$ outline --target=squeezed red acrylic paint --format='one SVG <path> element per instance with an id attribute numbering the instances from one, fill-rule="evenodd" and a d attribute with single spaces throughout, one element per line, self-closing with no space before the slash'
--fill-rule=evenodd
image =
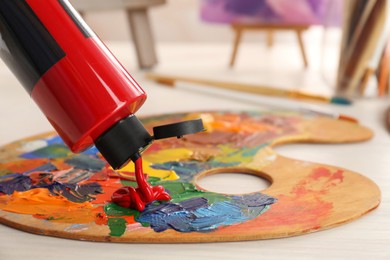
<path id="1" fill-rule="evenodd" d="M 146 180 L 143 172 L 142 163 L 142 159 L 140 156 L 135 162 L 135 170 L 136 180 L 139 187 L 135 188 L 128 186 L 123 187 L 113 193 L 112 197 L 112 201 L 122 207 L 131 208 L 135 209 L 139 211 L 144 211 L 145 205 L 153 201 L 160 200 L 170 200 L 171 198 L 169 194 L 165 191 L 163 187 L 159 185 L 155 186 L 150 185 Z"/>

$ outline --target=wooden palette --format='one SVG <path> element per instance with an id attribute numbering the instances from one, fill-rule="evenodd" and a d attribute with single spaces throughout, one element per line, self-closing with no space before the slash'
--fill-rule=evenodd
<path id="1" fill-rule="evenodd" d="M 117 173 L 104 162 L 94 148 L 78 155 L 72 154 L 54 133 L 44 134 L 12 143 L 0 149 L 0 222 L 11 227 L 37 234 L 83 240 L 113 242 L 173 243 L 196 242 L 237 241 L 288 237 L 331 228 L 356 219 L 377 207 L 380 202 L 380 191 L 377 185 L 362 175 L 338 167 L 290 159 L 279 155 L 272 150 L 273 146 L 296 142 L 338 143 L 364 141 L 373 135 L 369 129 L 354 123 L 292 112 L 280 111 L 254 111 L 248 112 L 209 112 L 174 114 L 144 118 L 143 122 L 147 128 L 202 116 L 208 132 L 185 137 L 184 139 L 168 139 L 157 141 L 143 154 L 144 172 L 149 174 L 149 183 L 163 185 L 173 198 L 171 202 L 157 202 L 149 204 L 143 213 L 120 207 L 110 202 L 112 192 L 125 185 L 134 186 L 132 163 Z M 260 176 L 267 179 L 272 183 L 268 189 L 250 194 L 234 195 L 220 194 L 206 191 L 197 185 L 197 181 L 206 175 L 236 171 Z"/>

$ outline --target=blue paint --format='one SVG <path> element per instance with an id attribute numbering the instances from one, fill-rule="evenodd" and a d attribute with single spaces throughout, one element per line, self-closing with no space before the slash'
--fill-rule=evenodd
<path id="1" fill-rule="evenodd" d="M 12 175 L 7 175 L 0 178 L 0 192 L 4 193 L 5 194 L 11 194 L 15 191 L 26 191 L 30 189 L 31 189 L 32 185 L 31 179 L 27 176 L 26 176 L 19 174 L 10 174 Z"/>
<path id="2" fill-rule="evenodd" d="M 74 224 L 64 229 L 64 231 L 73 232 L 78 232 L 88 228 L 89 226 L 85 224 Z"/>
<path id="3" fill-rule="evenodd" d="M 99 152 L 95 146 L 92 146 L 92 147 L 82 152 L 81 154 L 93 156 L 96 158 L 98 158 L 97 154 L 99 153 Z"/>
<path id="4" fill-rule="evenodd" d="M 93 157 L 81 154 L 80 155 L 76 155 L 66 160 L 65 159 L 65 163 L 74 167 L 77 169 L 92 171 L 94 172 L 101 171 L 106 164 L 103 160 Z"/>
<path id="5" fill-rule="evenodd" d="M 3 175 L 5 176 L 0 176 L 0 182 L 4 182 L 5 181 L 10 180 L 18 176 L 20 176 L 20 174 L 18 173 L 10 173 L 12 174 Z"/>
<path id="6" fill-rule="evenodd" d="M 210 169 L 210 165 L 206 164 L 208 163 L 193 161 L 180 162 L 176 161 L 169 161 L 171 162 L 167 162 L 159 164 L 153 164 L 151 167 L 155 169 L 166 170 L 171 170 L 173 171 L 180 176 L 180 180 L 183 181 L 191 181 L 193 178 L 193 176 L 200 172 Z"/>
<path id="7" fill-rule="evenodd" d="M 29 173 L 36 172 L 49 172 L 58 170 L 56 166 L 49 162 L 50 163 L 47 163 L 43 165 L 39 166 L 28 171 L 24 172 L 24 175 L 28 175 Z"/>
<path id="8" fill-rule="evenodd" d="M 198 198 L 192 198 L 178 203 L 182 208 L 188 211 L 192 211 L 196 210 L 200 208 L 207 207 L 208 205 L 208 201 L 206 198 L 202 197 Z"/>
<path id="9" fill-rule="evenodd" d="M 12 174 L 0 177 L 0 192 L 6 194 L 11 194 L 16 191 L 20 192 L 25 191 L 36 188 L 45 188 L 49 190 L 52 194 L 57 196 L 60 195 L 65 197 L 69 200 L 73 202 L 84 202 L 93 200 L 97 194 L 101 194 L 103 191 L 99 183 L 88 183 L 81 185 L 74 183 L 61 183 L 56 181 L 52 182 L 52 174 L 43 172 L 42 173 L 39 178 L 34 180 L 35 185 L 31 184 L 33 183 L 30 177 L 26 175 L 20 174 Z"/>
<path id="10" fill-rule="evenodd" d="M 71 184 L 66 184 L 55 182 L 45 187 L 52 193 L 52 194 L 57 196 L 60 195 L 66 197 L 69 201 L 76 202 L 80 203 L 93 200 L 95 195 L 103 193 L 101 186 L 97 183 L 88 183 L 83 185 Z"/>
<path id="11" fill-rule="evenodd" d="M 49 138 L 45 139 L 46 142 L 49 146 L 55 144 L 64 144 L 64 143 L 60 136 L 56 135 L 58 136 L 56 136 Z"/>
<path id="12" fill-rule="evenodd" d="M 246 221 L 250 219 L 250 217 L 243 213 L 241 207 L 233 203 L 226 201 L 220 202 L 213 204 L 207 208 L 202 208 L 195 211 L 194 213 L 197 217 L 192 224 L 197 231 L 209 231 L 214 229 L 220 226 L 229 225 L 240 223 Z"/>
<path id="13" fill-rule="evenodd" d="M 56 136 L 49 138 L 45 139 L 45 140 L 49 147 L 50 146 L 55 144 L 59 144 L 64 145 L 64 143 L 60 136 Z M 92 147 L 82 152 L 81 154 L 91 155 L 97 157 L 97 155 L 99 152 L 95 146 L 92 146 Z"/>
<path id="14" fill-rule="evenodd" d="M 232 197 L 233 201 L 237 204 L 242 205 L 246 207 L 258 207 L 262 205 L 269 205 L 275 203 L 276 203 L 277 199 L 273 197 L 263 194 L 262 196 L 258 196 L 257 192 L 256 194 L 252 194 L 243 196 L 234 196 Z"/>
<path id="15" fill-rule="evenodd" d="M 212 204 L 205 198 L 201 197 L 188 199 L 175 204 L 170 202 L 160 204 L 156 203 L 148 204 L 145 210 L 135 219 L 143 224 L 149 225 L 155 232 L 161 232 L 170 229 L 182 232 L 208 232 L 220 227 L 241 223 L 254 218 L 265 212 L 271 204 L 276 202 L 276 199 L 260 193 L 244 196 L 237 196 L 227 197 L 225 201 L 218 201 Z M 249 206 L 251 209 L 247 210 Z"/>

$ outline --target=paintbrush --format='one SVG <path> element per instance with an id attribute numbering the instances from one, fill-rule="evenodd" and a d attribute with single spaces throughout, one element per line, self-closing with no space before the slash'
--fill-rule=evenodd
<path id="1" fill-rule="evenodd" d="M 358 123 L 358 120 L 356 118 L 335 112 L 330 111 L 322 108 L 318 108 L 313 106 L 309 107 L 305 106 L 306 107 L 298 107 L 298 109 L 296 110 L 306 113 L 308 113 L 320 116 L 329 117 L 334 119 L 343 120 L 355 123 Z"/>
<path id="2" fill-rule="evenodd" d="M 271 87 L 239 83 L 227 82 L 210 80 L 197 78 L 193 78 L 181 76 L 174 76 L 164 75 L 153 73 L 147 73 L 146 78 L 168 86 L 175 86 L 175 83 L 178 81 L 195 84 L 206 87 L 211 87 L 230 90 L 261 95 L 289 98 L 302 100 L 315 101 L 335 104 L 340 105 L 350 105 L 351 101 L 343 97 L 328 97 L 320 95 L 308 93 L 300 91 L 294 90 L 289 90 L 279 89 Z"/>

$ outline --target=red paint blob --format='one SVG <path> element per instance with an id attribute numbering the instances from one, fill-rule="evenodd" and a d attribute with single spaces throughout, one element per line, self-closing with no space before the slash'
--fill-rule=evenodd
<path id="1" fill-rule="evenodd" d="M 138 186 L 139 187 L 135 188 L 128 186 L 123 187 L 114 192 L 111 198 L 113 202 L 122 207 L 131 208 L 135 209 L 139 211 L 144 211 L 145 205 L 153 201 L 160 200 L 170 200 L 171 198 L 169 194 L 165 191 L 163 187 L 159 185 L 155 186 L 150 185 L 146 180 L 143 172 L 142 163 L 142 159 L 140 156 L 135 162 L 135 175 Z"/>

